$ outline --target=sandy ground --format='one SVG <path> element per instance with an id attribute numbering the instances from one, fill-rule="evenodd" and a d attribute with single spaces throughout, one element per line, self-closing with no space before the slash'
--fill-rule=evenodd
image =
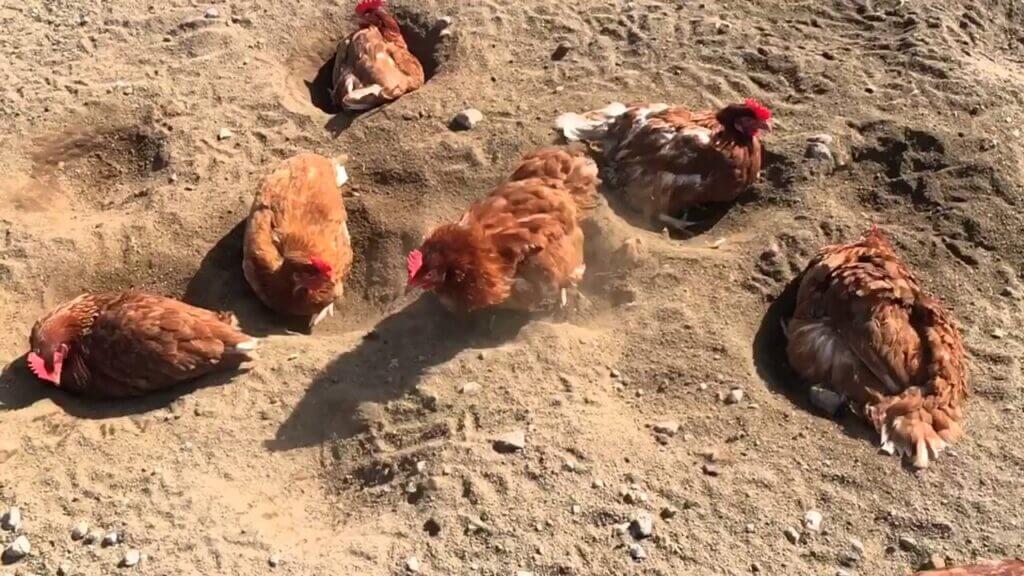
<path id="1" fill-rule="evenodd" d="M 411 557 L 426 575 L 819 574 L 905 575 L 937 555 L 955 563 L 1023 554 L 1020 324 L 1024 321 L 1021 110 L 1024 98 L 1024 11 L 1011 0 L 770 0 L 517 2 L 428 0 L 396 6 L 434 76 L 423 89 L 374 114 L 352 119 L 323 109 L 332 45 L 349 29 L 350 3 L 244 0 L 210 5 L 179 0 L 3 0 L 0 9 L 0 358 L 0 505 L 19 505 L 33 554 L 0 574 L 112 574 L 129 548 L 146 555 L 134 571 L 152 575 L 403 574 Z M 430 227 L 455 216 L 507 174 L 520 154 L 554 139 L 550 121 L 559 113 L 637 99 L 714 106 L 749 96 L 764 99 L 777 115 L 764 182 L 733 208 L 708 213 L 703 235 L 672 240 L 606 208 L 588 231 L 590 307 L 567 318 L 498 319 L 493 329 L 448 318 L 431 299 L 402 300 L 403 258 Z M 815 413 L 782 361 L 778 317 L 786 311 L 783 290 L 819 245 L 854 237 L 875 221 L 886 228 L 927 287 L 956 310 L 974 361 L 967 437 L 926 473 L 918 475 L 876 450 L 874 435 L 849 415 L 833 421 Z M 267 338 L 260 362 L 247 374 L 133 402 L 98 405 L 35 385 L 21 362 L 31 325 L 46 308 L 85 291 L 135 286 L 238 312 L 247 330 Z M 281 159 L 303 150 L 349 155 L 354 196 L 347 199 L 357 257 L 344 308 L 311 336 L 291 335 L 255 301 L 240 274 L 240 226 L 261 176 Z M 616 527 L 645 512 L 655 519 L 642 562 L 630 558 L 636 539 Z M 70 530 L 78 522 L 123 535 L 124 543 L 108 548 L 71 541 Z M 835 165 L 803 158 L 808 136 L 832 135 Z M 473 131 L 452 133 L 447 122 L 469 105 L 487 116 Z M 525 451 L 497 452 L 492 440 L 513 430 L 525 432 Z M 820 534 L 800 528 L 808 509 L 825 516 Z M 631 237 L 643 243 L 639 259 L 615 256 Z M 452 34 L 441 39 L 432 24 L 444 15 L 453 18 Z M 677 421 L 676 435 L 657 434 L 654 423 Z M 719 398 L 735 387 L 745 394 L 735 405 Z M 560 43 L 571 47 L 563 59 L 551 60 Z M 783 532 L 804 532 L 794 545 Z"/>

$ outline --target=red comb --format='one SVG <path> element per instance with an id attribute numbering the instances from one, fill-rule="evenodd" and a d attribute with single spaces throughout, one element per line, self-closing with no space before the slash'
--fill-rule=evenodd
<path id="1" fill-rule="evenodd" d="M 317 269 L 320 273 L 326 277 L 329 277 L 331 274 L 333 269 L 331 265 L 325 261 L 321 259 L 317 258 L 310 258 L 310 264 Z"/>
<path id="2" fill-rule="evenodd" d="M 423 256 L 421 251 L 417 249 L 412 251 L 408 254 L 407 260 L 408 276 L 410 280 L 415 277 L 421 268 L 423 263 Z"/>
<path id="3" fill-rule="evenodd" d="M 29 353 L 27 359 L 29 368 L 33 374 L 40 378 L 44 378 L 48 371 L 46 370 L 44 358 L 34 353 Z"/>
<path id="4" fill-rule="evenodd" d="M 363 0 L 357 4 L 355 10 L 357 15 L 363 15 L 369 12 L 381 9 L 385 5 L 385 0 Z"/>
<path id="5" fill-rule="evenodd" d="M 750 109 L 755 115 L 758 120 L 765 121 L 769 120 L 773 117 L 771 111 L 765 107 L 755 99 L 746 99 L 745 102 L 746 107 Z"/>

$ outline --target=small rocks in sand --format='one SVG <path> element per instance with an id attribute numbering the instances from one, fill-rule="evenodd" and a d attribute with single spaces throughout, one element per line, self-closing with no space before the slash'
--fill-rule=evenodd
<path id="1" fill-rule="evenodd" d="M 421 569 L 421 565 L 419 560 L 415 557 L 411 557 L 406 560 L 405 564 L 405 568 L 407 572 L 412 573 L 419 573 Z"/>
<path id="2" fill-rule="evenodd" d="M 208 19 L 215 19 L 220 17 L 219 10 L 215 7 L 209 7 L 204 13 L 204 17 Z"/>
<path id="3" fill-rule="evenodd" d="M 65 563 L 60 564 L 57 570 L 57 576 L 73 576 L 73 566 L 69 563 L 65 562 Z"/>
<path id="4" fill-rule="evenodd" d="M 823 517 L 821 513 L 815 510 L 811 510 L 805 513 L 803 524 L 806 530 L 814 532 L 819 532 L 823 521 Z"/>
<path id="5" fill-rule="evenodd" d="M 495 438 L 493 443 L 493 447 L 497 452 L 504 453 L 514 453 L 524 450 L 526 443 L 525 432 L 522 430 L 517 430 L 502 435 Z"/>
<path id="6" fill-rule="evenodd" d="M 789 527 L 784 530 L 784 535 L 789 542 L 794 545 L 799 543 L 800 539 L 800 533 L 795 528 Z"/>
<path id="7" fill-rule="evenodd" d="M 865 552 L 865 548 L 863 542 L 856 538 L 850 538 L 849 543 L 852 550 L 862 557 L 863 557 Z"/>
<path id="8" fill-rule="evenodd" d="M 705 475 L 712 477 L 718 477 L 721 472 L 718 466 L 714 464 L 710 463 L 706 463 L 702 465 L 702 470 Z"/>
<path id="9" fill-rule="evenodd" d="M 653 425 L 653 430 L 657 433 L 669 436 L 675 436 L 679 431 L 681 427 L 680 423 L 677 421 L 666 421 L 664 422 L 660 422 Z"/>
<path id="10" fill-rule="evenodd" d="M 821 410 L 829 416 L 834 416 L 840 409 L 844 402 L 843 396 L 831 390 L 821 387 L 815 386 L 810 389 L 809 394 L 809 399 L 812 405 Z"/>
<path id="11" fill-rule="evenodd" d="M 630 557 L 634 560 L 638 562 L 645 560 L 648 556 L 646 551 L 641 545 L 637 544 L 632 544 L 629 548 Z"/>
<path id="12" fill-rule="evenodd" d="M 679 509 L 674 506 L 670 505 L 663 508 L 660 513 L 661 518 L 665 520 L 669 520 L 675 518 L 679 513 Z"/>
<path id="13" fill-rule="evenodd" d="M 556 61 L 561 61 L 568 55 L 572 48 L 571 45 L 565 42 L 562 42 L 556 47 L 551 56 L 551 60 Z"/>
<path id="14" fill-rule="evenodd" d="M 27 537 L 23 535 L 15 539 L 3 552 L 2 558 L 5 563 L 12 563 L 20 560 L 31 553 L 31 545 Z"/>
<path id="15" fill-rule="evenodd" d="M 629 526 L 630 533 L 634 538 L 639 540 L 651 537 L 654 529 L 654 519 L 648 512 L 639 512 L 632 520 Z"/>
<path id="16" fill-rule="evenodd" d="M 282 562 L 281 556 L 275 553 L 269 556 L 268 561 L 268 565 L 273 568 L 280 566 Z"/>
<path id="17" fill-rule="evenodd" d="M 98 529 L 94 529 L 89 532 L 83 540 L 84 544 L 91 545 L 96 544 L 101 542 L 104 537 L 104 533 Z"/>
<path id="18" fill-rule="evenodd" d="M 22 517 L 20 509 L 13 505 L 0 519 L 0 527 L 8 531 L 15 532 L 20 529 L 22 521 Z"/>
<path id="19" fill-rule="evenodd" d="M 812 143 L 819 143 L 828 146 L 832 144 L 834 140 L 833 136 L 826 133 L 822 133 L 811 136 L 807 138 L 807 142 Z"/>
<path id="20" fill-rule="evenodd" d="M 734 388 L 724 395 L 724 402 L 728 405 L 732 405 L 740 403 L 744 398 L 744 391 L 738 388 Z"/>
<path id="21" fill-rule="evenodd" d="M 120 541 L 120 535 L 115 531 L 111 531 L 103 536 L 101 542 L 101 546 L 105 547 L 109 547 L 116 546 Z"/>
<path id="22" fill-rule="evenodd" d="M 904 551 L 911 552 L 916 551 L 918 546 L 916 541 L 912 538 L 908 536 L 901 536 L 898 542 L 900 549 Z"/>
<path id="23" fill-rule="evenodd" d="M 84 522 L 78 522 L 71 530 L 70 535 L 73 541 L 80 541 L 84 539 L 88 536 L 90 527 L 88 523 Z"/>
<path id="24" fill-rule="evenodd" d="M 140 563 L 142 558 L 140 551 L 132 549 L 134 550 L 128 550 L 124 555 L 121 561 L 121 566 L 128 568 L 134 567 Z"/>
<path id="25" fill-rule="evenodd" d="M 855 567 L 861 561 L 861 556 L 854 551 L 850 550 L 846 551 L 840 552 L 838 556 L 838 562 L 843 566 L 849 568 Z"/>
<path id="26" fill-rule="evenodd" d="M 221 128 L 218 134 L 218 140 L 225 141 L 231 139 L 234 135 L 233 131 L 227 128 Z"/>
<path id="27" fill-rule="evenodd" d="M 481 389 L 481 385 L 477 382 L 468 382 L 463 384 L 460 388 L 460 393 L 470 396 L 477 394 Z"/>
<path id="28" fill-rule="evenodd" d="M 928 557 L 921 568 L 925 570 L 941 570 L 946 568 L 946 562 L 945 558 L 942 554 L 932 553 Z"/>
<path id="29" fill-rule="evenodd" d="M 472 129 L 484 119 L 483 113 L 473 107 L 460 112 L 454 116 L 450 124 L 450 129 L 463 131 Z"/>

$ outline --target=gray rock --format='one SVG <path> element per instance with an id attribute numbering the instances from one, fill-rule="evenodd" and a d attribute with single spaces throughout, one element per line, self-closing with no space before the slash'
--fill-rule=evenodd
<path id="1" fill-rule="evenodd" d="M 674 506 L 670 505 L 665 507 L 661 510 L 660 515 L 662 519 L 669 520 L 675 518 L 679 513 L 679 509 Z"/>
<path id="2" fill-rule="evenodd" d="M 744 391 L 738 388 L 734 388 L 727 393 L 725 397 L 725 403 L 731 405 L 740 403 L 744 398 Z"/>
<path id="3" fill-rule="evenodd" d="M 663 434 L 667 436 L 675 436 L 679 431 L 681 427 L 680 423 L 677 421 L 667 421 L 663 422 L 660 422 L 653 425 L 653 429 L 656 433 Z"/>
<path id="4" fill-rule="evenodd" d="M 806 530 L 814 532 L 819 532 L 823 521 L 823 517 L 821 513 L 815 510 L 810 510 L 805 514 L 803 523 Z"/>
<path id="5" fill-rule="evenodd" d="M 128 568 L 134 567 L 140 563 L 142 558 L 141 552 L 137 550 L 132 549 L 125 552 L 125 553 L 121 561 L 121 566 Z"/>
<path id="6" fill-rule="evenodd" d="M 648 557 L 645 549 L 641 545 L 637 544 L 632 544 L 629 549 L 630 557 L 637 562 L 641 562 Z"/>
<path id="7" fill-rule="evenodd" d="M 268 565 L 273 568 L 275 568 L 281 565 L 282 560 L 280 555 L 275 553 L 269 556 L 268 561 Z"/>
<path id="8" fill-rule="evenodd" d="M 908 536 L 901 536 L 898 542 L 900 549 L 904 551 L 911 552 L 916 551 L 918 547 L 917 541 Z"/>
<path id="9" fill-rule="evenodd" d="M 83 543 L 90 545 L 96 544 L 102 541 L 104 537 L 104 533 L 98 529 L 94 529 L 89 532 L 83 539 Z"/>
<path id="10" fill-rule="evenodd" d="M 865 552 L 864 544 L 859 539 L 855 538 L 850 538 L 849 541 L 852 550 L 862 557 L 864 556 Z"/>
<path id="11" fill-rule="evenodd" d="M 234 135 L 233 131 L 227 128 L 222 128 L 218 133 L 218 140 L 224 141 L 231 139 Z"/>
<path id="12" fill-rule="evenodd" d="M 805 151 L 805 157 L 810 159 L 830 162 L 834 162 L 834 157 L 829 147 L 823 143 L 813 142 L 809 143 Z"/>
<path id="13" fill-rule="evenodd" d="M 477 394 L 481 389 L 480 383 L 475 382 L 467 382 L 460 387 L 460 391 L 461 393 L 469 396 Z"/>
<path id="14" fill-rule="evenodd" d="M 0 519 L 0 527 L 11 532 L 15 532 L 20 529 L 22 522 L 22 517 L 20 509 L 13 505 Z"/>
<path id="15" fill-rule="evenodd" d="M 215 7 L 210 7 L 204 12 L 204 17 L 208 19 L 215 19 L 220 17 L 219 10 Z"/>
<path id="16" fill-rule="evenodd" d="M 791 527 L 787 527 L 784 531 L 784 535 L 789 542 L 794 545 L 799 543 L 800 539 L 800 533 L 796 529 Z"/>
<path id="17" fill-rule="evenodd" d="M 468 130 L 472 129 L 484 119 L 483 113 L 474 108 L 470 108 L 457 113 L 449 125 L 454 130 Z"/>
<path id="18" fill-rule="evenodd" d="M 854 551 L 844 551 L 839 553 L 838 558 L 838 562 L 843 566 L 849 568 L 855 567 L 861 561 L 861 556 Z"/>
<path id="19" fill-rule="evenodd" d="M 493 448 L 500 453 L 512 453 L 519 452 L 525 449 L 526 443 L 525 432 L 522 430 L 517 430 L 502 435 L 495 438 L 493 444 Z"/>
<path id="20" fill-rule="evenodd" d="M 634 516 L 629 527 L 630 534 L 635 538 L 639 540 L 651 537 L 654 529 L 654 519 L 648 512 L 640 512 Z"/>
<path id="21" fill-rule="evenodd" d="M 840 394 L 825 388 L 816 386 L 809 389 L 809 399 L 812 405 L 821 410 L 830 416 L 834 416 L 838 412 L 845 402 L 845 398 Z"/>
<path id="22" fill-rule="evenodd" d="M 89 533 L 90 528 L 88 523 L 84 522 L 79 522 L 72 528 L 70 533 L 72 540 L 76 541 L 80 541 L 86 538 Z"/>
<path id="23" fill-rule="evenodd" d="M 112 531 L 103 536 L 101 542 L 101 546 L 106 547 L 116 546 L 120 541 L 120 536 L 117 531 Z"/>
<path id="24" fill-rule="evenodd" d="M 32 547 L 27 537 L 23 535 L 17 538 L 7 547 L 3 553 L 2 558 L 5 563 L 11 563 L 19 561 L 31 553 Z"/>

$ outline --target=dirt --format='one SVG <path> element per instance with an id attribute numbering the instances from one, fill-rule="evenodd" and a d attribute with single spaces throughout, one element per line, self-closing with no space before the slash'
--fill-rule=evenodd
<path id="1" fill-rule="evenodd" d="M 325 95 L 333 47 L 350 26 L 351 3 L 246 0 L 210 5 L 179 0 L 6 0 L 0 9 L 0 352 L 0 507 L 20 505 L 33 554 L 0 574 L 53 574 L 67 561 L 75 574 L 404 574 L 413 556 L 427 575 L 836 574 L 905 575 L 936 555 L 951 563 L 1022 555 L 1024 435 L 1020 430 L 1024 297 L 1023 179 L 1024 11 L 1012 0 L 769 0 L 517 2 L 395 1 L 396 9 L 432 77 L 422 90 L 363 117 L 335 114 Z M 430 227 L 450 219 L 509 173 L 519 155 L 553 140 L 553 117 L 621 101 L 664 101 L 709 108 L 750 96 L 764 100 L 776 115 L 763 182 L 734 206 L 705 212 L 703 233 L 688 239 L 668 237 L 609 207 L 588 228 L 587 308 L 564 317 L 451 319 L 431 298 L 403 298 L 404 256 Z M 786 313 L 788 284 L 820 244 L 851 239 L 874 223 L 884 227 L 926 286 L 951 306 L 963 327 L 973 364 L 966 437 L 922 475 L 878 451 L 875 435 L 849 413 L 832 420 L 815 412 L 784 363 L 778 319 Z M 131 402 L 96 403 L 69 397 L 33 382 L 22 361 L 31 325 L 46 309 L 77 294 L 131 286 L 237 312 L 247 330 L 266 338 L 259 362 L 246 373 Z M 349 155 L 351 229 L 357 258 L 341 312 L 308 336 L 293 334 L 258 304 L 240 275 L 240 227 L 259 180 L 276 162 L 301 151 Z M 642 562 L 630 558 L 634 536 L 616 531 L 642 510 L 656 517 Z M 70 540 L 70 527 L 80 522 L 123 533 L 124 543 L 107 549 Z M 832 135 L 835 163 L 804 158 L 808 137 Z M 450 118 L 471 106 L 486 116 L 472 131 L 451 132 Z M 494 448 L 496 436 L 523 431 L 525 449 Z M 115 568 L 129 547 L 146 555 L 136 569 Z M 820 534 L 801 529 L 809 509 L 825 517 Z M 654 432 L 654 423 L 679 422 L 675 436 Z M 737 404 L 720 399 L 735 387 L 745 392 Z M 434 23 L 446 15 L 454 22 L 446 35 Z M 859 558 L 851 558 L 851 537 L 864 545 Z M 802 533 L 795 545 L 783 533 L 788 527 Z"/>

